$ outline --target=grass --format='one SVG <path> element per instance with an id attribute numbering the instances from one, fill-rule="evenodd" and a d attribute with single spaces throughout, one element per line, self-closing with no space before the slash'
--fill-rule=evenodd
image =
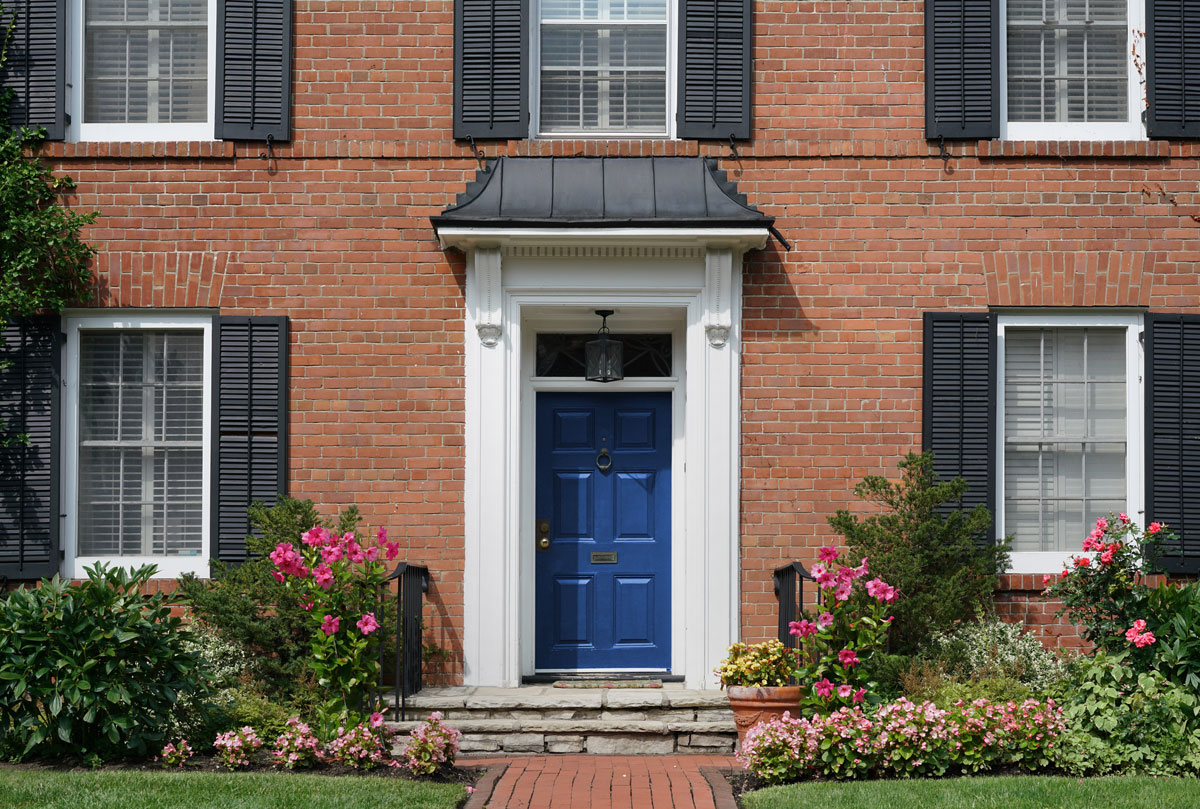
<path id="1" fill-rule="evenodd" d="M 829 782 L 795 784 L 768 788 L 745 794 L 741 798 L 746 809 L 799 809 L 810 807 L 825 809 L 1145 809 L 1149 807 L 1169 807 L 1173 809 L 1200 809 L 1200 782 L 1194 779 L 1131 777 L 1077 779 L 1060 777 L 1014 776 L 901 781 Z"/>
<path id="2" fill-rule="evenodd" d="M 55 771 L 40 769 L 0 768 L 0 808 L 9 809 L 359 809 L 454 809 L 466 794 L 463 785 L 411 781 L 392 777 L 343 777 L 274 773 L 188 773 L 161 771 Z"/>

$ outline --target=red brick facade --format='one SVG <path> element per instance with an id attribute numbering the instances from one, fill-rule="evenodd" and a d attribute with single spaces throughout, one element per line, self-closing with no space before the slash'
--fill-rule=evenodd
<path id="1" fill-rule="evenodd" d="M 771 216 L 792 245 L 749 254 L 744 266 L 741 535 L 743 636 L 757 640 L 775 632 L 770 570 L 785 560 L 813 561 L 816 547 L 833 540 L 825 518 L 839 507 L 856 507 L 849 490 L 865 474 L 893 472 L 900 455 L 920 445 L 922 312 L 1004 306 L 1143 306 L 1172 312 L 1200 306 L 1199 146 L 1185 143 L 951 143 L 947 160 L 924 138 L 923 29 L 920 3 L 762 3 L 755 9 L 755 136 L 731 158 L 729 145 L 688 141 L 527 141 L 481 144 L 488 155 L 715 155 L 751 203 Z M 79 183 L 72 205 L 101 212 L 88 234 L 98 248 L 99 304 L 106 307 L 219 307 L 222 313 L 291 316 L 290 493 L 317 501 L 327 511 L 357 503 L 368 525 L 384 525 L 405 543 L 405 556 L 434 569 L 432 638 L 457 651 L 463 607 L 463 257 L 441 249 L 427 219 L 452 202 L 478 168 L 469 148 L 451 138 L 452 4 L 296 1 L 293 138 L 265 160 L 261 143 L 50 144 L 48 159 Z M 1000 599 L 1001 613 L 1067 640 L 1028 576 L 1010 578 Z"/>

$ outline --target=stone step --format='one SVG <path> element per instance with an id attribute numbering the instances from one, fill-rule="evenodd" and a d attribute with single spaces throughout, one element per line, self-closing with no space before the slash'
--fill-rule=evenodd
<path id="1" fill-rule="evenodd" d="M 732 718 L 728 721 L 679 721 L 596 719 L 469 719 L 454 722 L 446 720 L 448 724 L 465 734 L 494 733 L 638 733 L 660 735 L 671 733 L 737 733 Z M 407 733 L 421 723 L 418 720 L 385 723 L 392 729 L 402 733 Z"/>
<path id="2" fill-rule="evenodd" d="M 453 688 L 427 688 L 407 699 L 409 709 L 424 711 L 479 710 L 550 710 L 619 708 L 623 709 L 658 708 L 728 709 L 728 701 L 725 692 L 675 689 L 477 689 L 457 687 Z"/>

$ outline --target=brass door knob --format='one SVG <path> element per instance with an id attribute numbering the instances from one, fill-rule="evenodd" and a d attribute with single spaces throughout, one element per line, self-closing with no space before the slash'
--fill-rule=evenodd
<path id="1" fill-rule="evenodd" d="M 540 551 L 545 551 L 549 549 L 550 545 L 550 521 L 545 519 L 539 519 L 536 523 L 536 533 L 537 549 Z"/>
<path id="2" fill-rule="evenodd" d="M 548 537 L 540 537 L 538 540 L 538 546 L 540 550 L 548 550 L 550 545 L 550 541 Z"/>

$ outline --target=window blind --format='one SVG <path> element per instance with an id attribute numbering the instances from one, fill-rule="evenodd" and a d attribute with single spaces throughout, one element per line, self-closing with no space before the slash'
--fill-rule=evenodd
<path id="1" fill-rule="evenodd" d="M 203 466 L 203 332 L 171 330 L 165 331 L 82 332 L 80 350 L 79 551 L 81 556 L 195 555 L 202 550 Z"/>
<path id="2" fill-rule="evenodd" d="M 1127 439 L 1125 329 L 1093 328 L 1026 329 L 1010 328 L 1005 333 L 1004 389 L 1005 531 L 1014 535 L 1013 551 L 1067 551 L 1076 549 L 1096 518 L 1126 510 L 1126 443 Z"/>
<path id="3" fill-rule="evenodd" d="M 208 0 L 84 0 L 85 53 L 84 58 L 84 120 L 88 123 L 159 123 L 204 122 L 208 119 L 207 100 L 208 68 Z"/>
<path id="4" fill-rule="evenodd" d="M 1127 14 L 1127 0 L 1007 0 L 1007 59 L 1008 121 L 1020 122 L 1119 122 L 1128 120 L 1128 86 L 1129 54 Z"/>

